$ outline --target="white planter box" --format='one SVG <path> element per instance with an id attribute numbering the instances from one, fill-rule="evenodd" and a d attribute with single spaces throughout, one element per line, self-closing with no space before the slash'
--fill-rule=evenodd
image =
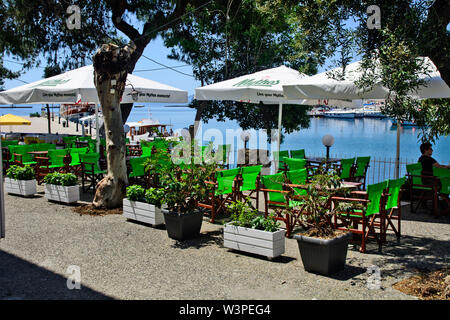
<path id="1" fill-rule="evenodd" d="M 274 232 L 263 231 L 250 228 L 246 228 L 232 225 L 229 223 L 224 226 L 224 247 L 233 249 L 266 256 L 270 258 L 278 257 L 285 252 L 285 229 L 280 229 Z"/>
<path id="2" fill-rule="evenodd" d="M 24 196 L 30 196 L 35 194 L 36 192 L 36 180 L 15 180 L 8 177 L 5 177 L 5 182 L 4 186 L 5 188 L 5 192 Z"/>
<path id="3" fill-rule="evenodd" d="M 79 187 L 78 185 L 72 186 L 64 186 L 48 184 L 45 184 L 45 196 L 48 200 L 52 200 L 65 203 L 70 203 L 77 202 L 80 198 Z"/>
<path id="4" fill-rule="evenodd" d="M 129 219 L 141 222 L 150 224 L 154 226 L 161 225 L 165 223 L 163 214 L 160 208 L 154 205 L 146 203 L 135 201 L 131 201 L 125 198 L 123 201 L 123 216 Z"/>

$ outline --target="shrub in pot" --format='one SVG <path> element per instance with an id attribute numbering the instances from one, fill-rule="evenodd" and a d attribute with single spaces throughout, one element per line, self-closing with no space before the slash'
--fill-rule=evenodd
<path id="1" fill-rule="evenodd" d="M 71 203 L 76 202 L 80 199 L 78 181 L 77 176 L 71 173 L 61 173 L 55 172 L 47 174 L 44 178 L 45 186 L 45 197 L 50 200 L 67 203 Z"/>
<path id="2" fill-rule="evenodd" d="M 20 195 L 25 196 L 30 196 L 36 194 L 36 185 L 35 174 L 34 169 L 30 166 L 26 164 L 23 168 L 17 165 L 13 165 L 8 168 L 6 172 L 5 183 L 5 191 L 8 193 Z"/>
<path id="3" fill-rule="evenodd" d="M 164 200 L 167 206 L 163 211 L 167 231 L 169 237 L 177 240 L 184 240 L 194 238 L 199 235 L 203 218 L 203 213 L 198 208 L 198 202 L 208 196 L 209 189 L 206 181 L 209 181 L 217 168 L 217 163 L 213 161 L 204 162 L 201 157 L 196 157 L 197 153 L 192 152 L 196 144 L 184 141 L 175 148 L 170 161 L 160 168 L 159 177 L 159 184 L 164 187 L 165 193 Z M 183 157 L 179 158 L 179 148 L 183 148 Z M 183 164 L 182 172 L 180 166 L 181 161 Z"/>
<path id="4" fill-rule="evenodd" d="M 159 225 L 164 224 L 164 217 L 162 213 L 161 208 L 164 202 L 164 197 L 165 193 L 163 189 L 159 188 L 153 188 L 145 189 L 139 185 L 132 185 L 126 188 L 126 197 L 123 201 L 123 214 L 125 218 L 155 225 Z"/>
<path id="5" fill-rule="evenodd" d="M 330 201 L 331 196 L 341 193 L 345 193 L 349 190 L 342 188 L 339 176 L 333 170 L 327 171 L 318 170 L 309 183 L 306 188 L 306 192 L 295 198 L 301 202 L 300 206 L 287 209 L 291 213 L 297 215 L 305 229 L 302 233 L 293 236 L 297 240 L 303 264 L 306 271 L 327 275 L 337 272 L 344 268 L 347 254 L 348 242 L 351 234 L 333 229 L 332 218 L 336 210 L 343 210 L 339 207 L 335 208 L 331 208 Z M 294 192 L 287 196 L 292 197 Z"/>
<path id="6" fill-rule="evenodd" d="M 273 214 L 266 217 L 259 214 L 251 205 L 250 199 L 246 197 L 245 201 L 235 201 L 227 208 L 231 215 L 231 222 L 227 223 L 224 228 L 224 247 L 265 256 L 269 258 L 274 258 L 279 256 L 285 252 L 285 230 L 279 228 L 279 222 L 275 220 Z"/>

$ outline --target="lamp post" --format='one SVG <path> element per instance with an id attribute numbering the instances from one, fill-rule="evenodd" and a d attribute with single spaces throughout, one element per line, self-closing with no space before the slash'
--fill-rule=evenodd
<path id="1" fill-rule="evenodd" d="M 324 135 L 322 139 L 322 143 L 323 143 L 327 150 L 326 155 L 326 160 L 330 159 L 329 158 L 329 152 L 330 148 L 334 143 L 334 137 L 331 135 Z"/>

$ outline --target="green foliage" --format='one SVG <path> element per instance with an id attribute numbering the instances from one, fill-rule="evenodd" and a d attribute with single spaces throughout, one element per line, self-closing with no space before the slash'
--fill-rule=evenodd
<path id="1" fill-rule="evenodd" d="M 292 208 L 286 208 L 287 212 L 295 215 L 300 214 L 300 218 L 302 222 L 307 228 L 310 236 L 328 237 L 334 234 L 333 228 L 331 223 L 331 219 L 336 209 L 331 209 L 330 197 L 339 194 L 345 195 L 348 191 L 347 189 L 342 187 L 340 178 L 334 170 L 326 171 L 322 170 L 318 170 L 311 180 L 306 189 L 306 194 L 300 196 L 296 195 L 296 200 L 302 203 Z M 292 192 L 285 197 L 294 198 L 294 193 Z"/>
<path id="2" fill-rule="evenodd" d="M 186 151 L 184 165 L 182 168 L 172 161 L 170 161 L 170 167 L 161 171 L 159 175 L 160 185 L 164 186 L 165 194 L 164 200 L 167 205 L 169 210 L 181 213 L 188 213 L 196 210 L 198 202 L 206 198 L 211 190 L 211 185 L 206 182 L 210 181 L 217 167 L 217 162 L 211 161 L 206 163 L 192 153 L 190 153 L 190 158 Z M 188 152 L 197 147 L 194 141 L 186 146 Z M 177 149 L 172 155 L 181 150 Z M 183 143 L 189 143 L 184 140 Z"/>
<path id="3" fill-rule="evenodd" d="M 30 113 L 30 117 L 40 117 L 40 113 L 38 112 L 33 112 L 35 113 Z"/>
<path id="4" fill-rule="evenodd" d="M 164 37 L 166 46 L 173 49 L 170 58 L 190 64 L 193 69 L 194 76 L 203 85 L 217 82 L 274 67 L 285 65 L 309 74 L 313 74 L 318 71 L 314 60 L 309 59 L 308 55 L 298 54 L 294 45 L 295 33 L 289 22 L 293 11 L 284 11 L 285 15 L 274 17 L 271 12 L 263 12 L 254 0 L 240 0 L 238 1 L 214 1 L 204 8 L 191 15 L 184 17 L 180 26 L 165 33 Z M 213 101 L 206 103 L 194 100 L 190 106 L 197 109 L 205 123 L 214 118 L 219 121 L 236 120 L 243 129 L 264 129 L 269 130 L 277 128 L 278 107 L 272 105 L 258 105 L 246 103 L 227 101 Z M 305 106 L 283 106 L 283 128 L 289 133 L 300 129 L 309 127 L 309 118 L 306 114 L 309 108 Z"/>
<path id="5" fill-rule="evenodd" d="M 145 201 L 146 191 L 142 186 L 138 185 L 131 185 L 126 188 L 126 196 L 128 200 L 133 201 L 143 202 Z"/>
<path id="6" fill-rule="evenodd" d="M 252 208 L 250 198 L 247 198 L 243 201 L 237 200 L 231 203 L 227 208 L 227 209 L 230 214 L 232 221 L 231 223 L 236 226 L 251 228 L 271 232 L 276 232 L 279 228 L 279 222 L 275 220 L 273 215 L 269 215 L 267 218 L 259 214 L 257 209 Z"/>
<path id="7" fill-rule="evenodd" d="M 155 205 L 157 207 L 161 207 L 165 200 L 164 201 L 165 196 L 165 192 L 163 188 L 150 188 L 145 191 L 145 202 L 151 204 Z"/>
<path id="8" fill-rule="evenodd" d="M 17 165 L 12 165 L 7 169 L 6 173 L 7 177 L 8 177 L 15 180 L 32 180 L 35 178 L 35 174 L 34 170 L 31 166 L 27 165 L 26 164 L 23 168 Z"/>
<path id="9" fill-rule="evenodd" d="M 66 186 L 73 186 L 77 185 L 77 176 L 71 173 L 65 173 L 53 172 L 55 173 L 50 173 L 45 176 L 44 178 L 44 182 L 48 184 Z"/>

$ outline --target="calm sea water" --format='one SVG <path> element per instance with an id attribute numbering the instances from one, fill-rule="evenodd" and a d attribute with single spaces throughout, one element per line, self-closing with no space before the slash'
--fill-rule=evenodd
<path id="1" fill-rule="evenodd" d="M 350 120 L 341 119 L 311 118 L 310 127 L 285 136 L 284 140 L 281 146 L 281 150 L 305 149 L 307 155 L 325 155 L 326 150 L 322 143 L 322 137 L 327 134 L 334 136 L 335 142 L 330 151 L 331 156 L 345 157 L 358 156 L 368 156 L 379 159 L 394 159 L 396 150 L 396 127 L 393 127 L 390 121 L 386 119 L 371 119 L 367 118 Z M 188 126 L 194 122 L 195 110 L 185 107 L 166 107 L 160 104 L 147 104 L 142 108 L 133 108 L 128 121 L 137 121 L 150 116 L 162 123 L 171 124 L 174 131 Z M 415 162 L 420 155 L 419 144 L 417 136 L 418 132 L 416 128 L 401 128 L 400 154 L 403 161 Z M 441 137 L 433 147 L 434 151 L 433 156 L 439 163 L 450 164 L 450 137 Z M 204 134 L 208 133 L 208 129 L 216 129 L 223 133 L 224 137 L 227 129 L 237 130 L 240 126 L 234 121 L 219 122 L 212 120 L 202 125 L 202 132 L 206 140 L 211 140 Z M 0 114 L 12 113 L 17 115 L 27 116 L 32 112 L 40 112 L 41 105 L 28 109 L 1 109 Z M 271 149 L 265 141 L 257 147 Z M 243 143 L 236 138 L 235 144 Z"/>
<path id="2" fill-rule="evenodd" d="M 394 159 L 396 151 L 396 129 L 388 119 L 375 119 L 365 118 L 352 120 L 323 118 L 311 118 L 310 127 L 287 135 L 281 145 L 280 150 L 286 150 L 305 149 L 307 155 L 325 155 L 326 150 L 322 143 L 322 137 L 328 133 L 336 139 L 330 150 L 331 156 L 345 157 L 358 156 L 368 156 L 379 159 Z M 195 110 L 184 107 L 168 107 L 151 105 L 150 112 L 153 119 L 157 119 L 162 123 L 169 123 L 173 125 L 173 130 L 184 128 L 192 124 L 195 116 Z M 400 149 L 400 157 L 409 162 L 416 162 L 420 155 L 418 136 L 418 129 L 413 127 L 401 128 Z M 441 137 L 433 147 L 434 151 L 433 156 L 438 162 L 446 164 L 450 162 L 450 137 Z M 209 129 L 218 129 L 225 135 L 226 130 L 240 128 L 235 121 L 220 122 L 212 120 L 202 126 L 203 135 Z M 149 108 L 135 108 L 130 115 L 129 121 L 138 121 L 149 116 Z M 262 147 L 266 147 L 263 142 Z"/>

